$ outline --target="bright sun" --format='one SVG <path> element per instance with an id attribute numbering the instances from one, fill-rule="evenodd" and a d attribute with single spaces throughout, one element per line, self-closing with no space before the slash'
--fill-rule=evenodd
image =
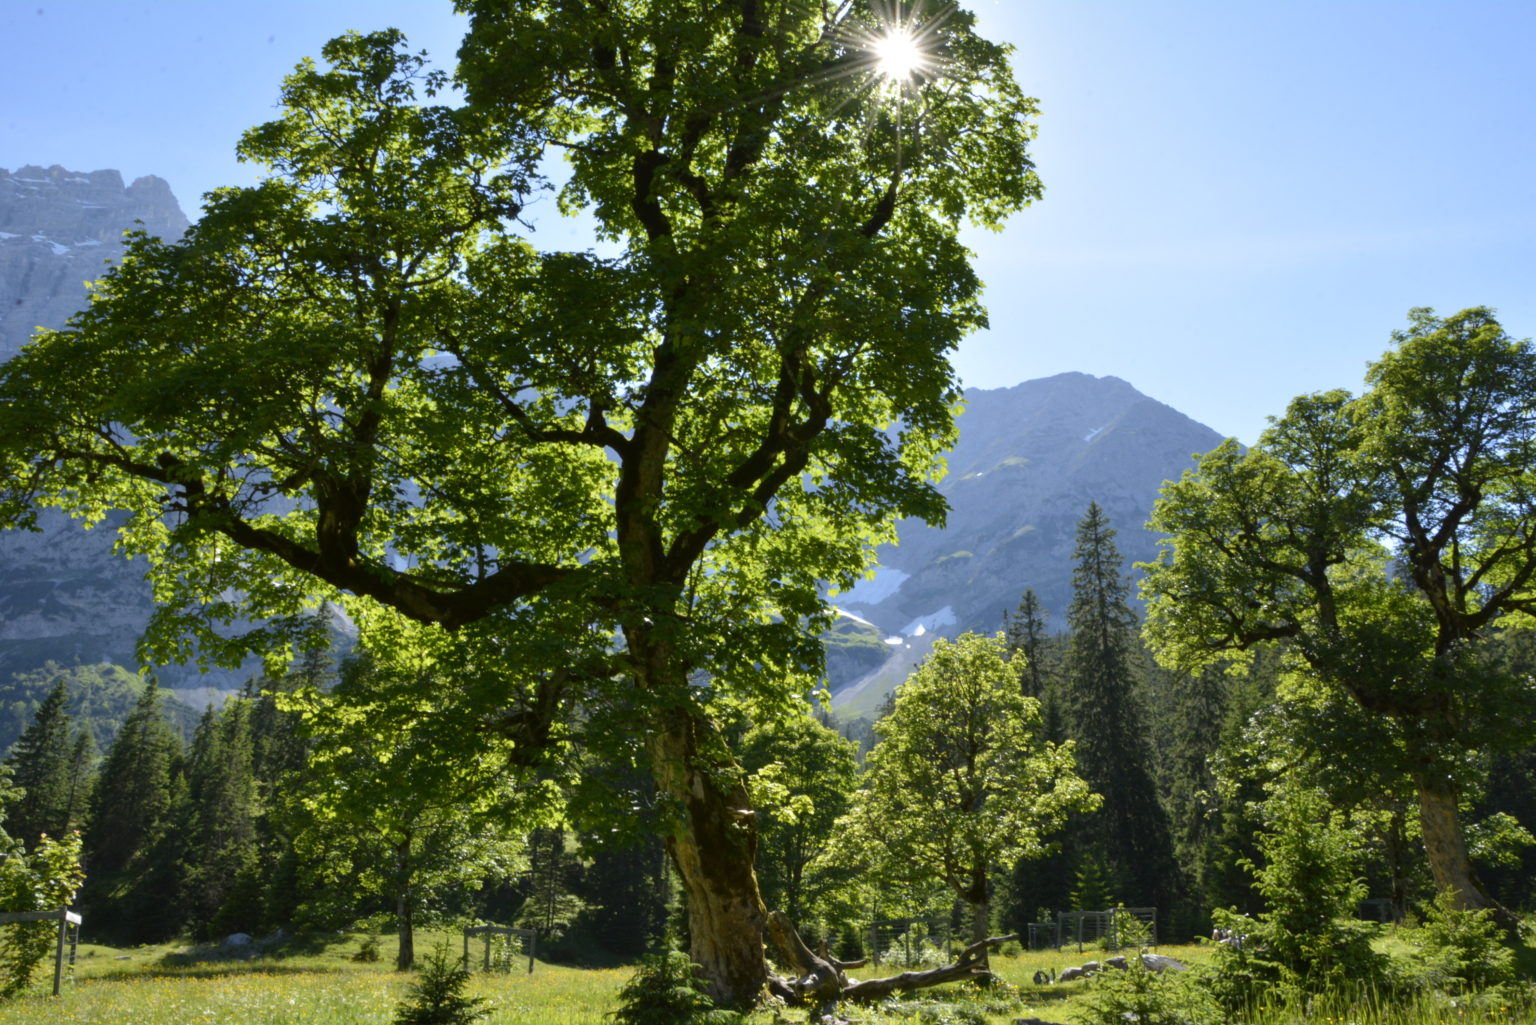
<path id="1" fill-rule="evenodd" d="M 876 70 L 884 78 L 895 81 L 905 81 L 922 68 L 925 58 L 916 38 L 910 32 L 903 29 L 892 29 L 874 41 L 871 48 L 876 60 Z"/>

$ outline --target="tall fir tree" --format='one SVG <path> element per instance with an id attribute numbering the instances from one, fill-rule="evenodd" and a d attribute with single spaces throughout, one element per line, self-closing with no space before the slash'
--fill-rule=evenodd
<path id="1" fill-rule="evenodd" d="M 1046 664 L 1045 649 L 1048 638 L 1047 634 L 1046 611 L 1033 589 L 1025 589 L 1016 610 L 1012 615 L 1004 611 L 1004 634 L 1010 658 L 1022 652 L 1027 662 L 1021 673 L 1021 682 L 1025 696 L 1042 700 L 1046 687 L 1048 670 Z"/>
<path id="2" fill-rule="evenodd" d="M 17 789 L 14 801 L 6 810 L 10 834 L 33 849 L 42 835 L 61 837 L 80 824 L 81 810 L 73 804 L 74 747 L 69 716 L 66 710 L 67 692 L 62 679 L 39 706 L 31 723 L 18 739 L 6 761 Z"/>
<path id="3" fill-rule="evenodd" d="M 70 758 L 69 782 L 65 797 L 65 818 L 67 830 L 83 832 L 89 817 L 90 800 L 95 780 L 95 767 L 100 755 L 93 736 L 89 729 L 82 725 L 76 732 Z"/>
<path id="4" fill-rule="evenodd" d="M 251 705 L 248 701 L 235 697 L 217 716 L 210 707 L 198 729 L 187 762 L 188 803 L 185 836 L 189 847 L 183 885 L 184 902 L 193 931 L 205 935 L 256 928 L 260 918 L 256 836 L 257 792 L 252 767 Z"/>
<path id="5" fill-rule="evenodd" d="M 256 927 L 264 931 L 292 924 L 303 898 L 298 878 L 300 869 L 290 817 L 281 813 L 285 789 L 306 765 L 309 742 L 302 732 L 302 715 L 290 706 L 292 693 L 303 686 L 329 687 L 333 675 L 332 662 L 328 651 L 322 664 L 320 655 L 306 655 L 297 672 L 285 676 L 250 681 L 242 693 L 250 708 L 251 773 L 255 782 L 258 813 L 255 822 L 257 852 L 254 883 L 260 888 L 260 924 Z"/>
<path id="6" fill-rule="evenodd" d="M 1063 658 L 1061 637 L 1049 634 L 1049 613 L 1033 589 L 1025 589 L 1014 613 L 1004 612 L 1004 635 L 1010 657 L 1021 653 L 1024 657 L 1020 683 L 1025 695 L 1040 701 L 1044 737 L 1056 744 L 1066 739 L 1062 702 L 1061 665 Z"/>
<path id="7" fill-rule="evenodd" d="M 82 897 L 83 910 L 103 938 L 122 943 L 152 942 L 173 936 L 184 920 L 179 905 L 179 853 L 173 829 L 180 789 L 181 742 L 163 716 L 161 691 L 152 680 L 145 688 L 104 759 L 91 796 L 91 822 L 85 834 L 85 863 L 88 874 Z"/>
<path id="8" fill-rule="evenodd" d="M 1078 529 L 1074 554 L 1073 597 L 1067 616 L 1070 633 L 1064 667 L 1068 732 L 1076 741 L 1081 774 L 1104 799 L 1101 809 L 1077 831 L 1073 842 L 1083 856 L 1098 854 L 1110 872 L 1110 888 L 1128 904 L 1153 904 L 1166 911 L 1178 890 L 1167 819 L 1154 784 L 1149 731 L 1140 693 L 1144 664 L 1135 615 L 1129 605 L 1129 584 L 1115 540 L 1116 533 L 1099 505 L 1092 501 Z"/>
<path id="9" fill-rule="evenodd" d="M 162 715 L 160 690 L 151 681 L 127 719 L 107 755 L 93 795 L 92 824 L 86 838 L 86 854 L 90 869 L 95 872 L 120 870 L 146 851 L 164 828 L 172 807 L 172 763 L 180 754 L 180 744 Z"/>

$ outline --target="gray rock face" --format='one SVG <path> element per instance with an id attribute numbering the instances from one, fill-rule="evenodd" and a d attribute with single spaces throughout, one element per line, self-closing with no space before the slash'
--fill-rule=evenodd
<path id="1" fill-rule="evenodd" d="M 85 282 L 101 276 L 106 262 L 120 257 L 123 233 L 141 221 L 148 232 L 171 240 L 182 236 L 189 223 L 163 178 L 144 176 L 125 187 L 118 171 L 72 172 L 56 165 L 48 169 L 30 164 L 13 172 L 0 168 L 0 359 L 12 356 L 39 326 L 59 328 L 86 303 Z"/>
<path id="2" fill-rule="evenodd" d="M 914 520 L 899 525 L 899 544 L 881 549 L 879 575 L 832 601 L 887 633 L 896 657 L 875 673 L 893 677 L 872 688 L 883 693 L 903 677 L 934 635 L 953 636 L 967 630 L 990 633 L 1001 629 L 1003 613 L 1014 610 L 1023 591 L 1032 587 L 1046 607 L 1052 630 L 1065 629 L 1077 526 L 1091 501 L 1097 501 L 1117 531 L 1116 541 L 1129 574 L 1133 562 L 1153 559 L 1157 540 L 1144 526 L 1162 483 L 1193 465 L 1193 454 L 1213 449 L 1223 437 L 1116 378 L 1069 373 L 995 390 L 967 390 L 967 410 L 959 419 L 959 440 L 948 460 L 949 474 L 938 486 L 951 505 L 947 526 L 938 530 Z M 869 690 L 869 678 L 857 682 L 861 691 Z"/>
<path id="3" fill-rule="evenodd" d="M 12 357 L 39 326 L 58 329 L 87 302 L 86 282 L 101 276 L 107 262 L 121 257 L 123 232 L 141 222 L 145 230 L 165 238 L 179 238 L 189 225 L 164 179 L 146 176 L 125 187 L 118 171 L 73 172 L 60 167 L 25 166 L 14 172 L 0 169 L 0 360 Z M 151 605 L 143 568 L 111 555 L 114 534 L 109 524 L 87 532 L 58 514 L 43 516 L 43 533 L 0 531 L 0 675 L 32 669 L 51 659 L 62 664 L 108 662 L 134 667 L 134 646 L 147 621 Z M 162 674 L 167 685 L 198 685 L 186 671 Z"/>

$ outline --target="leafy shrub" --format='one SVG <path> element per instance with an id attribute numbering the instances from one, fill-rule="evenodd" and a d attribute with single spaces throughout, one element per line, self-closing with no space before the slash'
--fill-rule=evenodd
<path id="1" fill-rule="evenodd" d="M 0 831 L 0 910 L 12 912 L 54 911 L 70 905 L 84 877 L 80 864 L 81 840 L 78 832 L 58 840 L 43 835 L 29 859 L 20 840 L 10 838 Z M 53 951 L 58 929 L 58 922 L 42 921 L 17 923 L 0 926 L 0 998 L 10 998 L 28 988 L 39 965 Z"/>
<path id="2" fill-rule="evenodd" d="M 915 923 L 880 953 L 880 965 L 910 969 L 925 969 L 941 967 L 950 963 L 950 959 L 946 952 L 939 949 L 927 935 L 926 927 L 919 923 Z"/>
<path id="3" fill-rule="evenodd" d="M 1112 909 L 1110 933 L 1115 939 L 1119 947 L 1135 947 L 1138 951 L 1148 946 L 1151 940 L 1151 924 L 1140 919 L 1121 904 Z"/>
<path id="4" fill-rule="evenodd" d="M 1475 992 L 1510 982 L 1515 977 L 1513 953 L 1502 944 L 1500 931 L 1488 909 L 1464 910 L 1455 908 L 1453 892 L 1445 890 L 1426 908 L 1423 925 L 1413 936 L 1417 950 L 1413 959 L 1416 981 L 1425 987 L 1453 994 Z"/>
<path id="5" fill-rule="evenodd" d="M 1129 1021 L 1141 1025 L 1212 1025 L 1225 1020 L 1210 993 L 1193 982 L 1190 976 L 1176 972 L 1153 973 L 1136 957 L 1127 959 L 1128 967 L 1122 971 L 1111 971 L 1097 974 L 1079 1020 L 1084 1025 L 1125 1025 Z"/>
<path id="6" fill-rule="evenodd" d="M 397 1008 L 393 1025 L 469 1025 L 488 1014 L 484 998 L 464 996 L 463 990 L 471 974 L 461 960 L 452 956 L 445 941 L 422 960 L 419 978 L 409 988 L 406 997 Z"/>
<path id="7" fill-rule="evenodd" d="M 681 951 L 670 951 L 664 954 L 647 956 L 619 992 L 619 1008 L 608 1015 L 616 1025 L 742 1025 L 744 1018 L 735 1012 L 716 1008 L 694 971 L 697 967 Z"/>

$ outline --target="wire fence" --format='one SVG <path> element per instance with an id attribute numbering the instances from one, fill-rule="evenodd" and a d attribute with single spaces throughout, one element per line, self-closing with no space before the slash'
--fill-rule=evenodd
<path id="1" fill-rule="evenodd" d="M 1111 951 L 1132 947 L 1140 949 L 1157 946 L 1157 911 L 1155 907 L 1118 907 L 1114 909 L 1058 911 L 1050 922 L 1028 923 L 1025 939 L 1030 950 L 1059 949 L 1073 945 L 1081 953 L 1087 945 Z"/>
<path id="2" fill-rule="evenodd" d="M 511 973 L 515 964 L 520 964 L 523 958 L 527 959 L 527 971 L 530 975 L 534 969 L 537 933 L 533 930 L 519 929 L 492 925 L 465 927 L 463 937 L 463 960 L 467 969 L 471 966 L 470 949 L 471 939 L 483 939 L 483 953 L 481 959 L 481 971 Z"/>

